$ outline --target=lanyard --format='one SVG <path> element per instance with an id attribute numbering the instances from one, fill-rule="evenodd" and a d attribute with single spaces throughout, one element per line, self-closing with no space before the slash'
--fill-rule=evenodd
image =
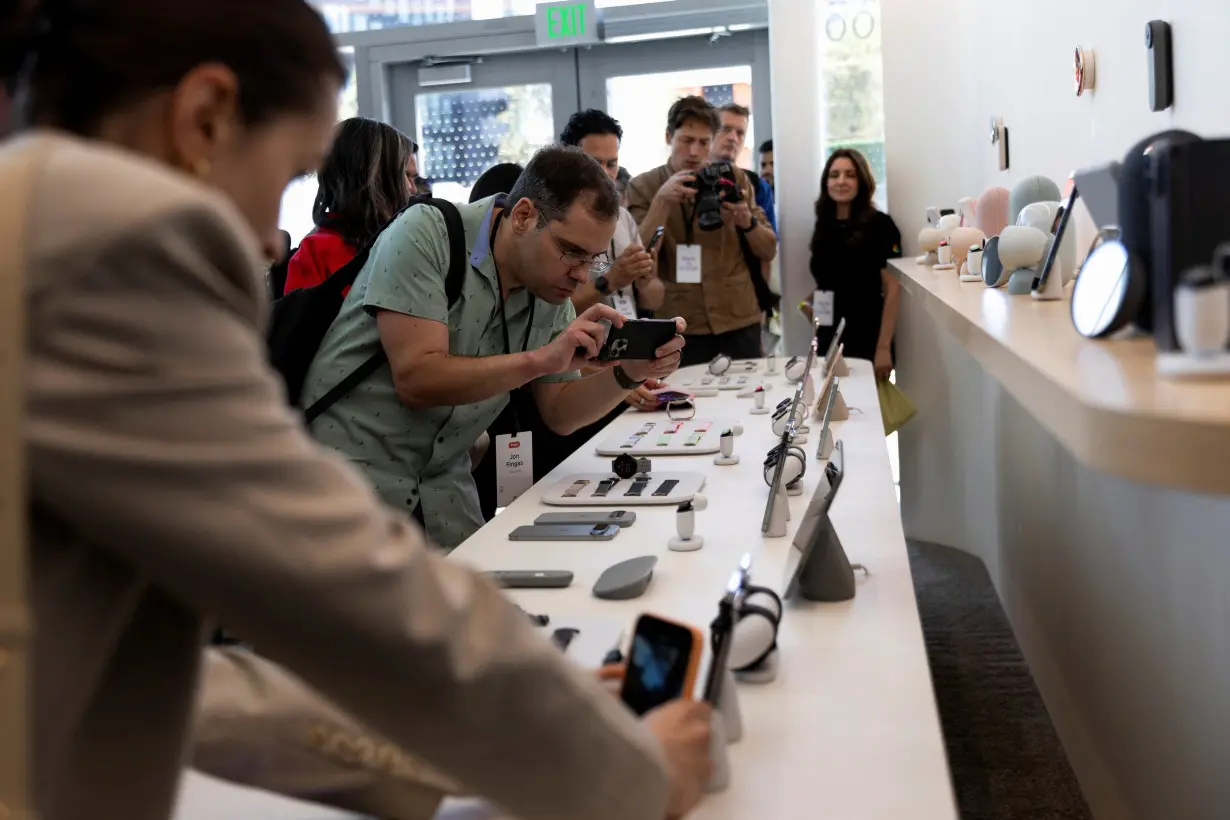
<path id="1" fill-rule="evenodd" d="M 512 352 L 502 281 L 498 268 L 495 264 L 494 248 L 497 233 L 506 211 L 502 210 L 495 216 L 490 235 L 490 250 L 496 273 L 501 322 L 505 346 L 505 353 L 510 356 Z M 521 349 L 521 353 L 527 350 L 533 323 L 536 304 L 536 298 L 529 293 L 530 305 L 525 335 Z M 522 430 L 519 415 L 516 408 L 517 398 L 515 391 L 509 396 L 514 428 L 514 435 Z"/>
<path id="2" fill-rule="evenodd" d="M 696 212 L 696 207 L 694 203 L 690 215 L 685 204 L 681 203 L 681 212 L 683 217 L 684 223 L 685 245 L 692 245 L 694 241 L 694 231 L 693 222 Z"/>

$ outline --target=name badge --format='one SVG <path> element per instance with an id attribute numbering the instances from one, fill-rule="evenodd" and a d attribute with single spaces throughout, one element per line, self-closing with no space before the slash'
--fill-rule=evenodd
<path id="1" fill-rule="evenodd" d="M 637 319 L 637 314 L 635 300 L 633 297 L 632 286 L 631 285 L 614 292 L 612 296 L 613 306 L 625 319 L 633 320 Z"/>
<path id="2" fill-rule="evenodd" d="M 697 245 L 678 245 L 676 257 L 676 282 L 682 284 L 701 284 L 701 247 Z"/>
<path id="3" fill-rule="evenodd" d="M 834 292 L 818 290 L 813 293 L 812 307 L 814 316 L 819 325 L 823 327 L 830 327 L 834 325 Z"/>
<path id="4" fill-rule="evenodd" d="M 515 435 L 496 435 L 496 463 L 497 507 L 507 507 L 529 489 L 533 484 L 533 466 L 532 433 L 522 432 Z"/>

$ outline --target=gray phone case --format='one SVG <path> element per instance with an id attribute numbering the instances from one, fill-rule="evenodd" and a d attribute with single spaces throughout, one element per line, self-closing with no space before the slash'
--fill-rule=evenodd
<path id="1" fill-rule="evenodd" d="M 535 525 L 585 525 L 589 526 L 611 524 L 621 528 L 630 526 L 636 521 L 636 513 L 632 511 L 621 510 L 606 512 L 587 511 L 565 512 L 552 512 L 540 514 L 535 520 Z"/>
<path id="2" fill-rule="evenodd" d="M 503 570 L 487 572 L 488 577 L 504 589 L 544 589 L 565 588 L 571 585 L 574 576 L 574 572 L 563 570 L 545 570 L 541 571 L 527 570 Z"/>
<path id="3" fill-rule="evenodd" d="M 563 525 L 559 524 L 543 525 L 536 524 L 518 527 L 508 534 L 509 540 L 516 541 L 610 541 L 618 532 L 620 528 L 612 524 L 584 525 Z"/>

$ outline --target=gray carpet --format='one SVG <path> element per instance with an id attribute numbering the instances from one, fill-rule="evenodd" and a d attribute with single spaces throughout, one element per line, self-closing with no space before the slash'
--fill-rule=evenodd
<path id="1" fill-rule="evenodd" d="M 982 561 L 951 548 L 911 541 L 908 546 L 917 598 L 956 795 L 963 820 L 1080 820 L 1091 817 L 1078 785 Z"/>

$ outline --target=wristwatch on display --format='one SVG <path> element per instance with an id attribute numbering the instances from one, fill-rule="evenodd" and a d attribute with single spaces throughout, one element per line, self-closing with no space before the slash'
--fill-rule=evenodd
<path id="1" fill-rule="evenodd" d="M 601 480 L 596 487 L 592 495 L 594 497 L 606 497 L 611 489 L 619 482 L 620 478 L 607 478 Z"/>
<path id="2" fill-rule="evenodd" d="M 643 457 L 638 458 L 627 454 L 620 454 L 613 459 L 612 470 L 620 479 L 630 479 L 639 474 L 648 474 L 651 468 L 651 460 Z"/>
<path id="3" fill-rule="evenodd" d="M 610 295 L 610 291 L 608 279 L 605 275 L 598 275 L 593 281 L 594 286 L 599 293 L 605 296 Z"/>

